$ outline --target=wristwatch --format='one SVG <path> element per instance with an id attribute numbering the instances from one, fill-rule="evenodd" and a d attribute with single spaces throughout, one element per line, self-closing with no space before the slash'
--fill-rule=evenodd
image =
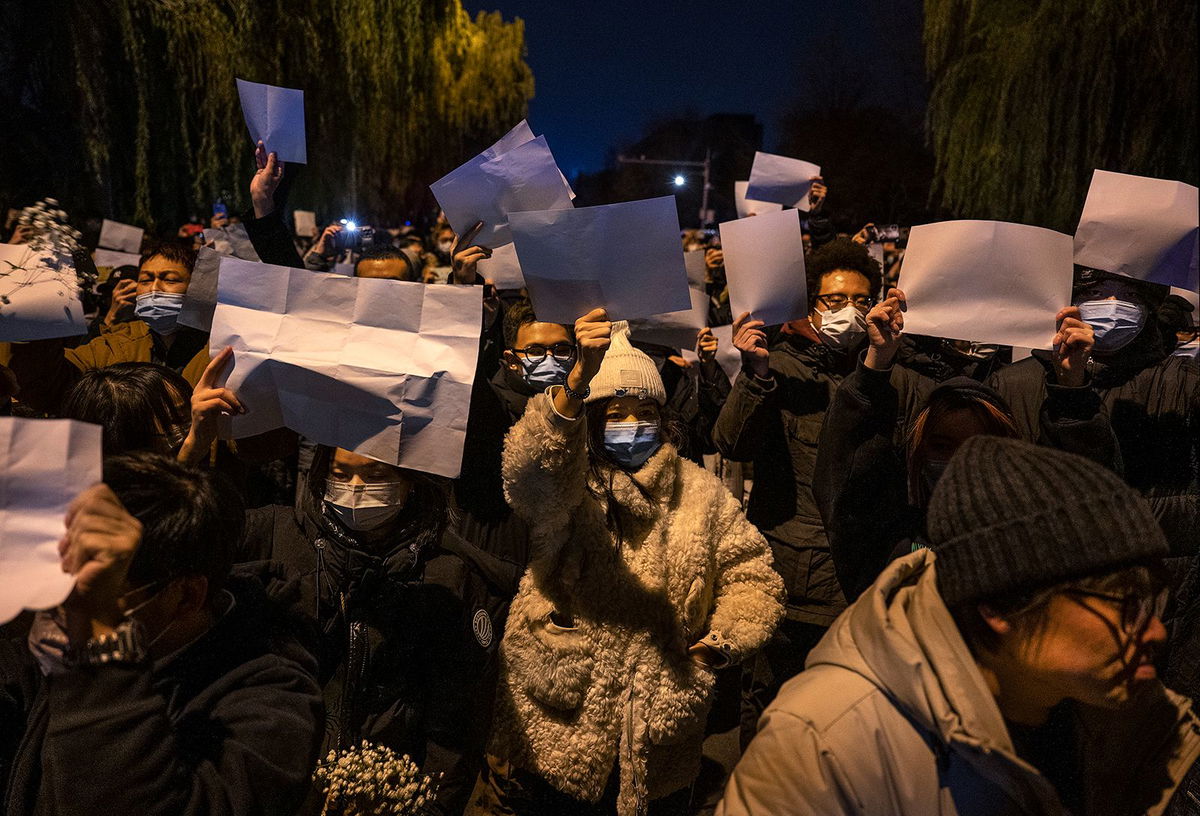
<path id="1" fill-rule="evenodd" d="M 72 650 L 71 663 L 76 666 L 94 666 L 112 663 L 138 663 L 145 659 L 145 651 L 141 643 L 140 629 L 134 621 L 125 621 L 118 625 L 113 632 L 96 637 L 89 638 L 83 647 Z"/>

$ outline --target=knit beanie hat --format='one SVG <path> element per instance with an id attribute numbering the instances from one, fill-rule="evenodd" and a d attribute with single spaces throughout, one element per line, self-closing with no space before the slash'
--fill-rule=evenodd
<path id="1" fill-rule="evenodd" d="M 948 606 L 1013 593 L 1019 593 L 1086 576 L 1105 574 L 1141 560 L 1167 556 L 1167 542 L 1146 501 L 1112 472 L 1083 457 L 1013 439 L 982 435 L 969 438 L 957 451 L 933 490 L 927 517 L 928 544 L 937 554 L 936 578 L 940 593 Z"/>
<path id="2" fill-rule="evenodd" d="M 633 347 L 630 342 L 630 329 L 627 321 L 617 321 L 612 324 L 610 344 L 598 372 L 590 384 L 591 392 L 585 402 L 590 403 L 616 396 L 632 395 L 655 400 L 660 406 L 666 403 L 665 387 L 654 361 L 645 353 Z"/>

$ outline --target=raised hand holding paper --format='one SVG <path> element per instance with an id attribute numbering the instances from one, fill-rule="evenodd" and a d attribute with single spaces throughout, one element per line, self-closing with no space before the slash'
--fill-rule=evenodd
<path id="1" fill-rule="evenodd" d="M 8 622 L 23 609 L 46 609 L 64 602 L 74 584 L 74 578 L 62 571 L 57 545 L 64 532 L 64 518 L 69 504 L 83 490 L 101 479 L 101 426 L 70 420 L 2 417 L 0 421 L 0 565 L 0 624 Z"/>
<path id="2" fill-rule="evenodd" d="M 236 82 L 244 118 L 250 134 L 252 144 L 262 141 L 267 152 L 274 152 L 280 161 L 306 164 L 306 141 L 303 91 L 247 81 L 239 78 Z"/>
<path id="3" fill-rule="evenodd" d="M 732 312 L 735 316 L 747 312 L 767 325 L 777 325 L 805 317 L 808 313 L 803 242 L 798 210 L 790 209 L 745 218 L 720 224 L 720 232 Z"/>
<path id="4" fill-rule="evenodd" d="M 745 196 L 751 199 L 791 206 L 806 212 L 810 209 L 808 198 L 813 178 L 821 175 L 820 166 L 802 160 L 756 151 Z"/>
<path id="5" fill-rule="evenodd" d="M 1070 236 L 1050 230 L 1005 222 L 964 220 L 921 225 L 911 230 L 898 285 L 906 294 L 908 307 L 905 317 L 905 333 L 1047 350 L 1055 333 L 1055 316 L 1060 309 L 1070 304 L 1073 273 Z"/>
<path id="6" fill-rule="evenodd" d="M 217 306 L 213 317 L 210 344 L 214 355 L 227 344 L 234 348 L 234 364 L 223 386 L 233 389 L 248 412 L 231 418 L 227 433 L 237 439 L 285 426 L 323 444 L 345 448 L 399 466 L 450 477 L 459 473 L 478 348 L 482 303 L 480 286 L 434 286 L 389 280 L 347 277 L 225 258 L 221 262 Z"/>
<path id="7" fill-rule="evenodd" d="M 458 234 L 463 235 L 480 220 L 485 224 L 474 240 L 477 245 L 493 248 L 512 242 L 508 214 L 519 211 L 571 209 L 571 191 L 555 162 L 544 136 L 522 143 L 490 158 L 482 154 L 431 185 L 431 189 L 450 223 Z"/>
<path id="8" fill-rule="evenodd" d="M 0 244 L 0 341 L 22 341 L 77 336 L 87 332 L 78 283 L 71 256 L 33 249 L 27 244 Z"/>
<path id="9" fill-rule="evenodd" d="M 142 228 L 110 220 L 103 219 L 98 243 L 100 247 L 125 253 L 136 254 L 140 253 L 144 232 Z"/>
<path id="10" fill-rule="evenodd" d="M 778 211 L 784 206 L 778 203 L 754 200 L 746 198 L 746 191 L 749 185 L 749 181 L 734 181 L 734 187 L 735 205 L 738 218 L 742 218 L 763 213 Z"/>
<path id="11" fill-rule="evenodd" d="M 636 318 L 691 308 L 674 196 L 583 208 L 511 213 L 510 222 L 522 272 L 539 320 L 569 324 L 593 309 L 604 307 L 612 320 Z"/>
<path id="12" fill-rule="evenodd" d="M 1074 239 L 1074 260 L 1076 264 L 1134 278 L 1196 291 L 1198 287 L 1198 254 L 1200 250 L 1200 198 L 1196 187 L 1180 182 L 1095 170 Z"/>

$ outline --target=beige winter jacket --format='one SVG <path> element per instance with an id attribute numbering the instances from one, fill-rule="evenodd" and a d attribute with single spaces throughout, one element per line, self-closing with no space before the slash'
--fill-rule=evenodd
<path id="1" fill-rule="evenodd" d="M 584 419 L 566 420 L 554 412 L 546 394 L 532 398 L 522 419 L 509 432 L 502 461 L 508 503 L 530 526 L 533 557 L 511 607 L 501 648 L 502 666 L 490 752 L 577 798 L 593 802 L 600 797 L 615 763 L 620 767 L 619 812 L 624 816 L 642 812 L 646 803 L 688 785 L 698 770 L 704 725 L 716 674 L 690 660 L 686 650 L 701 640 L 736 662 L 765 643 L 782 614 L 783 582 L 771 568 L 768 546 L 718 479 L 663 445 L 632 477 L 620 471 L 610 474 L 624 538 L 618 542 L 606 520 L 607 505 L 599 484 L 590 481 Z"/>
<path id="2" fill-rule="evenodd" d="M 1016 755 L 1000 711 L 935 587 L 935 554 L 923 549 L 892 563 L 866 592 L 836 622 L 808 658 L 806 670 L 785 685 L 760 722 L 759 731 L 731 777 L 717 816 L 766 816 L 859 814 L 1008 816 L 1012 814 L 1064 814 L 1049 781 Z M 1082 816 L 1161 814 L 1177 784 L 1200 753 L 1200 731 L 1188 700 L 1170 692 L 1155 681 L 1120 713 L 1078 706 L 1078 726 L 1086 799 Z"/>

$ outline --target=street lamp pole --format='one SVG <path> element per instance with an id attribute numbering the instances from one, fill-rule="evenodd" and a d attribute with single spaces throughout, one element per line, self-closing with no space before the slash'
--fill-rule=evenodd
<path id="1" fill-rule="evenodd" d="M 709 193 L 711 188 L 710 178 L 711 164 L 711 150 L 706 150 L 706 158 L 702 161 L 692 161 L 653 159 L 648 159 L 643 156 L 631 157 L 620 155 L 616 158 L 619 164 L 634 164 L 664 166 L 697 168 L 702 170 L 703 177 L 702 201 L 699 216 L 700 226 L 704 224 L 708 210 Z"/>

